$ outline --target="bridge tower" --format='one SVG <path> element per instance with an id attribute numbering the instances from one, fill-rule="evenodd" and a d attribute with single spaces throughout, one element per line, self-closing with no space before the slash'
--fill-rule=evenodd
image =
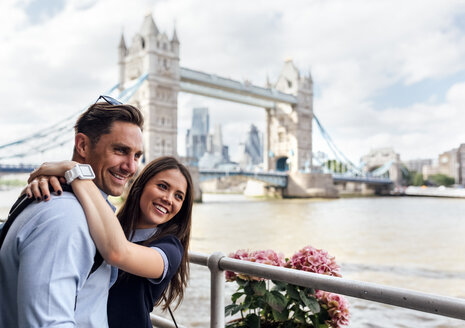
<path id="1" fill-rule="evenodd" d="M 147 14 L 139 31 L 134 35 L 131 45 L 127 48 L 123 35 L 118 48 L 119 58 L 119 87 L 120 91 L 129 87 L 142 75 L 147 73 L 148 77 L 129 101 L 140 108 L 144 115 L 145 119 L 144 133 L 145 159 L 149 161 L 157 157 L 165 155 L 172 155 L 177 156 L 177 100 L 180 87 L 179 42 L 175 28 L 170 40 L 167 34 L 158 30 L 151 14 Z"/>
<path id="2" fill-rule="evenodd" d="M 293 105 L 281 103 L 278 103 L 275 108 L 270 108 L 266 109 L 267 124 L 267 135 L 265 145 L 266 149 L 265 153 L 265 169 L 270 170 L 277 170 L 281 171 L 288 170 L 292 172 L 309 172 L 311 168 L 312 158 L 312 130 L 313 108 L 313 83 L 311 75 L 301 75 L 291 59 L 286 61 L 275 86 L 276 89 L 282 92 L 296 96 L 297 103 Z"/>

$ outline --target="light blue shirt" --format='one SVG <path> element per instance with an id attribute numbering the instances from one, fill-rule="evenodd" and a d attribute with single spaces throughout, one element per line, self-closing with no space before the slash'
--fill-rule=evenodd
<path id="1" fill-rule="evenodd" d="M 11 227 L 0 251 L 0 327 L 12 328 L 17 327 L 108 327 L 106 306 L 112 268 L 105 262 L 87 279 L 94 260 L 96 249 L 89 232 L 83 209 L 72 193 L 65 192 L 60 196 L 52 195 L 50 201 L 30 204 L 19 216 Z"/>

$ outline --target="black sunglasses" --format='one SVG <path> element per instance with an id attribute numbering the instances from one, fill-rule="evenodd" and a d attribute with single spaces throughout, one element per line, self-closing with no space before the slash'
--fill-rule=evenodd
<path id="1" fill-rule="evenodd" d="M 96 103 L 101 99 L 105 100 L 108 104 L 113 105 L 120 105 L 123 103 L 109 96 L 104 95 L 100 95 L 97 99 L 95 103 Z"/>

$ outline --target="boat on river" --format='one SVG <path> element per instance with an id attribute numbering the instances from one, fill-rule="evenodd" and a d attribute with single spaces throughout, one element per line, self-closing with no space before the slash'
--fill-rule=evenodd
<path id="1" fill-rule="evenodd" d="M 415 186 L 410 186 L 404 189 L 404 194 L 408 196 L 417 196 L 438 197 L 461 198 L 465 198 L 465 188 L 450 188 L 442 186 L 438 187 L 429 187 L 423 186 L 419 187 Z"/>

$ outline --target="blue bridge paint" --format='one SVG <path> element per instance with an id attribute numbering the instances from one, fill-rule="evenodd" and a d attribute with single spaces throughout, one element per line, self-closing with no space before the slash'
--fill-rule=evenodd
<path id="1" fill-rule="evenodd" d="M 40 165 L 28 164 L 0 164 L 0 173 L 29 173 L 39 166 Z"/>
<path id="2" fill-rule="evenodd" d="M 199 170 L 200 178 L 200 182 L 205 181 L 222 177 L 235 176 L 244 176 L 253 178 L 257 180 L 265 182 L 273 186 L 283 187 L 283 188 L 287 186 L 288 177 L 287 173 L 281 172 L 260 172 L 236 170 L 227 171 L 210 169 L 210 170 Z"/>
<path id="3" fill-rule="evenodd" d="M 269 185 L 283 188 L 287 187 L 288 181 L 288 173 L 284 172 L 260 172 L 236 170 L 227 171 L 210 169 L 211 170 L 199 170 L 200 178 L 201 182 L 222 177 L 235 176 L 246 176 L 269 184 Z M 393 183 L 391 179 L 385 178 L 369 176 L 358 176 L 337 174 L 333 174 L 333 182 L 350 182 L 365 183 L 375 185 L 389 185 Z"/>

